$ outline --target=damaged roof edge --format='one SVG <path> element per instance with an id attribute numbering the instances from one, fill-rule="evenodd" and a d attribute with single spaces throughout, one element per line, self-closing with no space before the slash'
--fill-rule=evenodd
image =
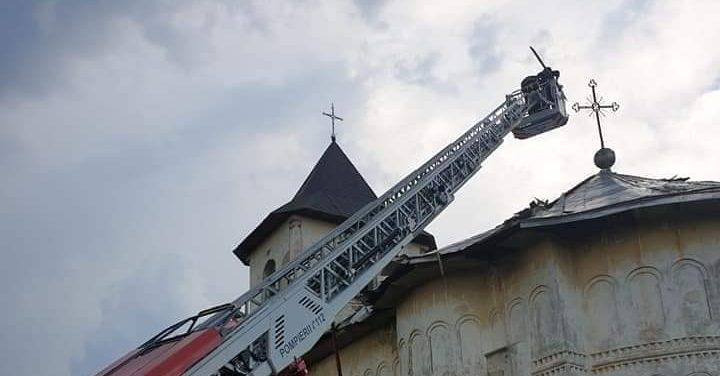
<path id="1" fill-rule="evenodd" d="M 539 206 L 532 202 L 529 208 L 524 209 L 494 228 L 479 234 L 422 255 L 397 257 L 386 270 L 388 274 L 386 278 L 375 290 L 368 292 L 369 303 L 376 304 L 387 291 L 390 286 L 402 279 L 421 265 L 439 263 L 440 259 L 447 260 L 463 253 L 472 247 L 487 249 L 501 243 L 507 239 L 526 230 L 540 230 L 577 222 L 589 221 L 638 209 L 697 202 L 720 200 L 720 183 L 710 182 L 699 182 L 697 189 L 692 186 L 686 191 L 679 191 L 652 195 L 614 203 L 610 203 L 606 206 L 576 213 L 567 213 L 560 216 L 552 216 L 546 217 L 536 216 L 547 208 L 551 208 L 558 203 L 559 199 L 551 203 Z M 560 197 L 562 198 L 600 174 L 614 174 L 602 172 L 588 178 Z M 623 179 L 628 178 L 643 179 L 652 183 L 675 182 L 667 179 L 655 180 L 622 175 Z M 677 181 L 690 185 L 695 183 L 684 180 Z"/>
<path id="2" fill-rule="evenodd" d="M 522 243 L 534 241 L 548 229 L 567 229 L 566 225 L 581 222 L 589 223 L 601 218 L 646 208 L 713 201 L 720 202 L 720 182 L 693 182 L 682 179 L 651 179 L 602 171 L 587 178 L 551 202 L 537 200 L 499 225 L 492 229 L 433 251 L 416 256 L 400 255 L 385 268 L 386 278 L 374 289 L 365 292 L 362 298 L 373 307 L 372 311 L 355 321 L 347 320 L 342 328 L 348 333 L 363 336 L 379 325 L 376 316 L 382 314 L 383 324 L 396 315 L 394 309 L 411 288 L 441 277 L 440 262 L 449 271 L 475 270 L 488 264 L 487 258 L 505 251 L 509 248 L 503 245 L 517 235 L 523 236 Z M 340 347 L 348 346 L 348 337 L 344 337 Z M 478 252 L 467 252 L 471 248 Z M 510 248 L 518 247 L 517 243 Z"/>
<path id="3" fill-rule="evenodd" d="M 576 213 L 570 213 L 555 217 L 532 217 L 519 220 L 520 228 L 530 228 L 555 225 L 594 219 L 620 213 L 631 210 L 666 205 L 720 199 L 720 190 L 718 191 L 708 192 L 690 193 L 679 196 L 670 194 L 665 196 L 658 196 L 642 198 L 631 201 L 614 204 L 602 208 Z"/>

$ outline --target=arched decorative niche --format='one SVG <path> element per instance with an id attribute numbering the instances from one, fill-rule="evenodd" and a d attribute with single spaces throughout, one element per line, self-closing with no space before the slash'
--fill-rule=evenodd
<path id="1" fill-rule="evenodd" d="M 532 355 L 535 358 L 545 355 L 545 353 L 553 351 L 553 346 L 556 345 L 562 336 L 561 315 L 557 307 L 556 300 L 551 289 L 545 285 L 539 285 L 531 293 L 529 298 L 530 306 L 531 335 Z"/>
<path id="2" fill-rule="evenodd" d="M 496 308 L 492 308 L 489 313 L 488 321 L 491 327 L 491 338 L 490 343 L 492 344 L 490 349 L 487 349 L 490 351 L 506 346 L 507 342 L 505 332 L 505 325 L 502 312 Z"/>
<path id="3" fill-rule="evenodd" d="M 392 374 L 390 368 L 384 361 L 381 361 L 377 367 L 376 375 L 379 376 L 392 376 Z"/>
<path id="4" fill-rule="evenodd" d="M 302 227 L 302 221 L 298 218 L 291 218 L 288 223 L 288 250 L 289 258 L 293 259 L 299 255 L 304 249 Z"/>
<path id="5" fill-rule="evenodd" d="M 518 297 L 510 301 L 507 308 L 508 316 L 507 320 L 508 324 L 508 331 L 510 343 L 514 343 L 526 340 L 528 335 L 527 324 L 527 307 L 525 302 L 522 298 Z"/>
<path id="6" fill-rule="evenodd" d="M 455 324 L 455 329 L 459 351 L 459 362 L 461 369 L 461 375 L 482 374 L 485 372 L 485 359 L 484 354 L 487 348 L 487 339 L 481 330 L 480 321 L 478 317 L 474 315 L 464 315 L 457 320 Z"/>
<path id="7" fill-rule="evenodd" d="M 663 329 L 665 325 L 665 315 L 661 284 L 662 279 L 662 275 L 655 267 L 645 266 L 633 270 L 627 276 L 626 281 L 629 291 L 629 304 L 631 308 L 632 316 L 626 321 L 634 323 L 631 327 L 636 328 L 639 339 L 645 341 L 655 340 L 663 337 Z"/>
<path id="8" fill-rule="evenodd" d="M 608 349 L 616 346 L 619 338 L 618 327 L 619 315 L 617 299 L 618 285 L 617 280 L 608 275 L 598 275 L 589 280 L 585 285 L 583 290 L 585 317 L 585 334 L 590 348 L 594 351 L 598 351 Z"/>
<path id="9" fill-rule="evenodd" d="M 450 334 L 449 325 L 443 321 L 436 321 L 431 324 L 427 331 L 427 335 L 430 345 L 430 367 L 433 375 L 440 376 L 454 374 L 454 367 L 455 363 L 454 356 L 455 345 Z"/>
<path id="10" fill-rule="evenodd" d="M 405 339 L 401 337 L 398 341 L 397 346 L 397 357 L 393 365 L 393 369 L 395 376 L 399 376 L 404 374 L 408 374 L 409 366 L 410 362 L 409 357 L 409 352 L 405 351 L 407 350 L 406 343 Z"/>
<path id="11" fill-rule="evenodd" d="M 426 335 L 422 332 L 418 330 L 414 330 L 410 335 L 408 343 L 409 361 L 409 375 L 431 375 L 430 364 L 430 359 Z"/>
<path id="12" fill-rule="evenodd" d="M 671 268 L 671 277 L 673 297 L 679 304 L 674 305 L 678 310 L 677 315 L 689 335 L 698 335 L 703 334 L 701 329 L 703 323 L 712 319 L 712 312 L 708 297 L 708 272 L 706 267 L 700 262 L 696 260 L 688 258 L 684 258 L 676 261 Z"/>
<path id="13" fill-rule="evenodd" d="M 507 311 L 507 315 L 509 343 L 508 351 L 510 371 L 513 375 L 520 375 L 529 374 L 530 370 L 529 340 L 528 319 L 528 313 L 526 301 L 520 297 L 516 297 L 508 303 Z"/>

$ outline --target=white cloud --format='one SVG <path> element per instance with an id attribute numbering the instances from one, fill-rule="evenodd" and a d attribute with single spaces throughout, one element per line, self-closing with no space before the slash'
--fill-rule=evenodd
<path id="1" fill-rule="evenodd" d="M 313 1 L 300 3 L 197 1 L 101 7 L 83 16 L 104 20 L 90 46 L 76 46 L 62 38 L 65 13 L 59 2 L 39 13 L 42 33 L 57 43 L 34 70 L 54 67 L 61 79 L 46 81 L 51 90 L 37 92 L 4 87 L 0 101 L 0 172 L 7 181 L 0 188 L 0 244 L 3 250 L 0 299 L 13 313 L 1 325 L 2 373 L 66 375 L 91 372 L 184 314 L 233 297 L 246 289 L 246 272 L 230 251 L 269 211 L 289 199 L 327 143 L 326 125 L 319 114 L 332 99 L 346 120 L 339 127 L 340 143 L 377 191 L 388 187 L 501 102 L 523 77 L 539 70 L 526 46 L 534 43 L 548 63 L 560 71 L 571 103 L 588 95 L 587 79 L 596 77 L 601 95 L 621 103 L 621 110 L 603 119 L 607 143 L 618 152 L 617 171 L 650 176 L 690 175 L 694 178 L 719 180 L 720 160 L 715 144 L 720 95 L 717 89 L 720 35 L 713 19 L 720 5 L 713 2 L 561 2 L 551 7 L 535 2 L 465 2 L 441 3 L 390 2 L 369 13 L 348 2 Z M 575 114 L 566 127 L 528 141 L 508 140 L 431 229 L 443 245 L 489 228 L 523 207 L 534 197 L 553 198 L 596 170 L 591 161 L 598 144 L 593 119 Z"/>

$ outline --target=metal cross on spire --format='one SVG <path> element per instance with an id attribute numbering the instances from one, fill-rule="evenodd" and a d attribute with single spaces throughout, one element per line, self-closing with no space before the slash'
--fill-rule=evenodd
<path id="1" fill-rule="evenodd" d="M 594 157 L 594 161 L 596 166 L 604 170 L 609 170 L 615 161 L 615 153 L 610 148 L 606 148 L 604 142 L 600 120 L 600 115 L 606 116 L 603 110 L 610 109 L 614 112 L 619 109 L 619 105 L 616 101 L 608 105 L 602 104 L 603 99 L 601 96 L 598 100 L 595 88 L 596 88 L 597 84 L 595 80 L 591 79 L 588 84 L 592 92 L 592 98 L 587 98 L 588 105 L 581 105 L 577 102 L 572 105 L 573 111 L 578 112 L 583 109 L 587 109 L 591 110 L 589 115 L 592 116 L 594 114 L 596 119 L 600 141 L 601 149 L 597 151 Z"/>
<path id="2" fill-rule="evenodd" d="M 602 105 L 603 98 L 601 96 L 598 100 L 595 89 L 597 85 L 596 80 L 591 79 L 588 84 L 592 91 L 592 99 L 587 97 L 588 105 L 581 105 L 577 102 L 574 103 L 572 107 L 575 112 L 578 112 L 582 109 L 591 109 L 590 117 L 594 113 L 596 118 L 600 140 L 601 148 L 605 148 L 600 121 L 600 115 L 606 116 L 605 115 L 604 109 L 610 109 L 614 112 L 619 109 L 619 105 L 616 101 L 608 105 Z"/>
<path id="3" fill-rule="evenodd" d="M 336 139 L 335 132 L 335 120 L 344 121 L 344 119 L 335 115 L 334 108 L 334 103 L 331 103 L 331 111 L 330 113 L 322 112 L 322 115 L 327 116 L 331 119 L 332 127 L 331 135 L 331 139 L 334 143 Z"/>

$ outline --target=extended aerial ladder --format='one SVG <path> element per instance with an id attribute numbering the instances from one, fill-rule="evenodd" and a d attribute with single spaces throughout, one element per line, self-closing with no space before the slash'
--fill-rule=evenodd
<path id="1" fill-rule="evenodd" d="M 231 303 L 212 308 L 167 329 L 97 375 L 106 375 L 261 376 L 276 374 L 311 349 L 331 325 L 337 313 L 367 286 L 397 254 L 418 235 L 437 215 L 450 205 L 456 192 L 479 170 L 483 161 L 503 142 L 503 138 L 512 131 L 517 138 L 528 138 L 566 124 L 568 117 L 565 110 L 565 98 L 558 80 L 559 73 L 543 66 L 543 71 L 522 81 L 521 89 L 506 95 L 505 100 L 487 116 L 376 200 L 368 204 L 292 261 Z M 183 348 L 181 355 L 173 354 L 168 344 L 180 337 L 205 344 L 193 349 Z M 141 356 L 162 359 L 164 366 L 151 371 L 137 361 Z M 181 336 L 176 335 L 179 328 L 190 326 Z M 204 316 L 208 317 L 202 324 L 195 325 Z"/>

